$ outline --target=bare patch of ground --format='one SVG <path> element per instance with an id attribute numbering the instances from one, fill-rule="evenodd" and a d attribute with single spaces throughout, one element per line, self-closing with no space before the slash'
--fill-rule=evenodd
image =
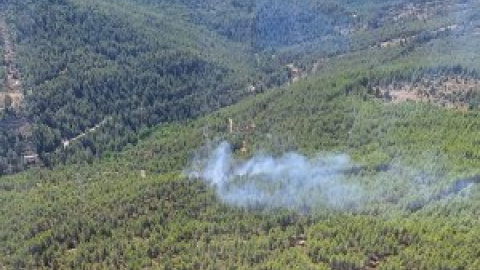
<path id="1" fill-rule="evenodd" d="M 12 109 L 14 113 L 4 119 L 0 119 L 0 129 L 12 130 L 15 133 L 22 136 L 25 140 L 22 149 L 23 163 L 28 166 L 41 164 L 39 157 L 33 144 L 31 141 L 32 133 L 32 128 L 29 121 L 21 116 L 21 110 L 24 98 L 23 90 L 19 70 L 16 65 L 16 56 L 13 42 L 6 23 L 4 19 L 0 17 L 0 40 L 3 45 L 4 69 L 6 73 L 3 89 L 0 89 L 0 110 Z"/>
<path id="2" fill-rule="evenodd" d="M 399 82 L 395 82 L 388 85 L 382 85 L 374 86 L 373 90 L 376 96 L 388 103 L 400 103 L 409 101 L 418 102 L 426 102 L 436 104 L 449 109 L 467 110 L 469 109 L 478 108 L 478 98 L 480 95 L 480 79 L 476 78 L 467 78 L 457 75 L 437 77 L 426 77 L 418 81 L 412 82 L 403 81 Z"/>
<path id="3" fill-rule="evenodd" d="M 20 107 L 24 98 L 23 91 L 20 78 L 20 73 L 15 63 L 16 58 L 13 43 L 9 34 L 7 26 L 4 20 L 0 18 L 0 38 L 3 43 L 4 55 L 3 54 L 5 64 L 4 68 L 6 72 L 5 85 L 4 89 L 0 89 L 0 108 L 12 108 L 18 110 Z"/>
<path id="4" fill-rule="evenodd" d="M 420 39 L 421 38 L 420 34 L 416 34 L 418 35 L 414 35 L 402 38 L 396 38 L 388 40 L 381 42 L 374 47 L 387 48 L 400 46 L 404 46 L 410 44 L 410 43 Z M 453 25 L 450 25 L 426 32 L 421 34 L 424 38 L 429 37 L 429 38 L 433 38 L 437 37 L 442 34 L 445 33 L 458 29 L 460 27 L 456 24 L 451 24 Z"/>

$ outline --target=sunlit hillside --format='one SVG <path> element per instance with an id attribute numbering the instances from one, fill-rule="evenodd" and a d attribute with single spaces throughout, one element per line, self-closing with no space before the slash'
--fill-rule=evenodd
<path id="1" fill-rule="evenodd" d="M 475 269 L 480 269 L 479 249 L 480 147 L 479 19 L 477 1 L 269 1 L 80 0 L 4 1 L 1 14 L 7 34 L 2 33 L 3 55 L 0 128 L 0 268 L 11 269 Z M 16 94 L 25 96 L 17 103 L 5 102 Z"/>

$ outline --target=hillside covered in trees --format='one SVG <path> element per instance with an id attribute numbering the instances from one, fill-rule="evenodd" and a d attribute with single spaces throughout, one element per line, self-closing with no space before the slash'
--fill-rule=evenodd
<path id="1" fill-rule="evenodd" d="M 137 140 L 140 130 L 160 123 L 193 117 L 232 103 L 245 95 L 248 81 L 254 69 L 249 67 L 249 57 L 242 52 L 246 49 L 241 44 L 233 44 L 192 24 L 178 20 L 169 23 L 167 17 L 181 16 L 181 11 L 152 12 L 140 6 L 128 3 L 121 3 L 73 1 L 12 1 L 3 4 L 6 21 L 15 37 L 17 64 L 20 68 L 26 98 L 22 115 L 30 120 L 33 125 L 33 142 L 45 165 L 51 164 L 47 154 L 62 148 L 62 143 L 77 137 L 100 123 L 105 123 L 98 129 L 104 136 L 117 138 L 112 140 L 106 138 L 87 142 L 82 148 L 87 157 L 83 155 L 77 159 L 99 156 L 105 151 L 115 151 Z"/>
<path id="2" fill-rule="evenodd" d="M 88 160 L 121 150 L 129 144 L 136 144 L 147 130 L 159 124 L 188 119 L 207 113 L 236 102 L 246 96 L 293 81 L 322 69 L 330 58 L 350 52 L 376 47 L 402 47 L 400 54 L 406 54 L 417 45 L 434 39 L 451 38 L 457 35 L 475 34 L 476 21 L 468 3 L 448 1 L 443 5 L 432 5 L 429 1 L 412 4 L 402 1 L 391 3 L 328 2 L 307 0 L 287 2 L 273 1 L 178 1 L 84 1 L 65 0 L 61 1 L 7 1 L 2 4 L 2 13 L 15 55 L 14 61 L 24 97 L 21 111 L 4 110 L 3 116 L 17 130 L 28 123 L 28 132 L 9 132 L 2 128 L 2 173 L 19 171 L 29 166 L 23 157 L 38 154 L 41 165 L 49 167 L 61 163 Z"/>
<path id="3" fill-rule="evenodd" d="M 434 269 L 479 269 L 480 134 L 479 85 L 480 56 L 477 50 L 480 40 L 477 1 L 215 1 L 155 1 L 151 0 L 93 1 L 59 0 L 54 1 L 6 1 L 1 9 L 15 42 L 16 59 L 25 96 L 21 110 L 2 109 L 2 119 L 25 119 L 33 130 L 30 139 L 43 160 L 41 165 L 11 170 L 24 140 L 12 130 L 2 129 L 0 156 L 5 157 L 2 173 L 22 172 L 0 177 L 0 266 L 9 269 Z"/>

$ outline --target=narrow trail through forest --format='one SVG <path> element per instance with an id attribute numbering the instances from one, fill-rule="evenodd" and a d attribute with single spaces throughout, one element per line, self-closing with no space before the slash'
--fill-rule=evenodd
<path id="1" fill-rule="evenodd" d="M 0 34 L 1 40 L 3 44 L 3 51 L 5 76 L 4 87 L 0 93 L 0 101 L 4 101 L 0 103 L 0 107 L 7 108 L 12 108 L 18 110 L 20 107 L 24 98 L 22 86 L 20 79 L 20 74 L 18 69 L 16 66 L 16 57 L 12 40 L 6 23 L 4 19 L 0 17 Z"/>
<path id="2" fill-rule="evenodd" d="M 15 133 L 21 135 L 24 139 L 22 146 L 22 153 L 24 164 L 39 164 L 39 159 L 34 146 L 31 140 L 32 134 L 32 130 L 31 123 L 22 114 L 22 109 L 24 98 L 24 93 L 21 81 L 20 72 L 16 64 L 16 55 L 13 41 L 7 24 L 4 18 L 0 14 L 0 41 L 3 46 L 3 60 L 2 67 L 5 72 L 3 86 L 0 90 L 0 111 L 5 110 L 10 110 L 11 112 L 7 115 L 0 118 L 0 129 L 5 130 L 11 130 Z"/>
<path id="3" fill-rule="evenodd" d="M 93 127 L 80 134 L 73 138 L 69 139 L 63 139 L 62 142 L 63 147 L 66 148 L 70 146 L 70 144 L 78 140 L 87 135 L 96 131 L 97 129 L 102 127 L 107 121 L 111 119 L 111 117 L 105 119 Z"/>

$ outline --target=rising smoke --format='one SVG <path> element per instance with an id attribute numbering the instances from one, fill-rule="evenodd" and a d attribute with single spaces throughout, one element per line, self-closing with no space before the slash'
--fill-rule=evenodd
<path id="1" fill-rule="evenodd" d="M 435 163 L 424 162 L 424 166 L 413 168 L 394 161 L 386 166 L 366 167 L 356 166 L 346 154 L 323 154 L 311 159 L 294 151 L 277 157 L 259 153 L 247 160 L 238 160 L 234 158 L 230 144 L 225 141 L 214 147 L 209 144 L 198 152 L 186 174 L 191 178 L 201 179 L 214 188 L 219 199 L 228 204 L 249 209 L 269 209 L 284 208 L 309 212 L 313 210 L 324 209 L 375 212 L 395 209 L 415 212 L 436 201 L 447 200 L 453 196 L 457 198 L 468 198 L 469 190 L 476 184 L 480 183 L 480 175 L 453 179 L 445 169 L 444 162 L 432 157 L 423 160 L 435 160 Z"/>
<path id="2" fill-rule="evenodd" d="M 227 142 L 223 142 L 205 158 L 197 158 L 194 162 L 195 166 L 188 173 L 191 178 L 201 178 L 216 189 L 220 199 L 227 203 L 237 206 L 249 208 L 286 208 L 307 210 L 315 206 L 321 206 L 336 209 L 354 208 L 362 199 L 363 195 L 362 189 L 356 185 L 345 181 L 344 177 L 345 171 L 352 167 L 350 159 L 347 155 L 331 155 L 312 158 L 308 158 L 297 153 L 288 153 L 278 157 L 274 157 L 267 155 L 257 155 L 245 161 L 238 161 L 232 155 L 231 147 Z"/>

